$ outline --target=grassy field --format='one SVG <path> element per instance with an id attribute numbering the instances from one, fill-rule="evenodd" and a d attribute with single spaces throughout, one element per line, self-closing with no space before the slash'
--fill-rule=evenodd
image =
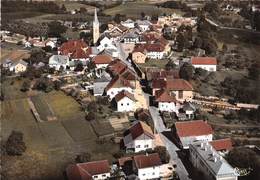
<path id="1" fill-rule="evenodd" d="M 153 4 L 146 2 L 125 2 L 127 3 L 108 9 L 107 9 L 104 11 L 103 12 L 108 15 L 114 16 L 116 14 L 123 14 L 127 16 L 129 18 L 139 18 L 141 13 L 142 12 L 143 12 L 147 15 L 151 15 L 149 16 L 156 15 L 160 15 L 164 13 L 169 14 L 175 13 L 180 14 L 182 14 L 182 12 L 178 10 L 174 9 L 166 8 L 158 8 Z"/>
<path id="2" fill-rule="evenodd" d="M 144 72 L 146 68 L 165 68 L 166 63 L 167 65 L 168 60 L 151 60 L 151 59 L 147 61 L 143 64 L 138 64 L 139 68 L 140 67 Z"/>
<path id="3" fill-rule="evenodd" d="M 3 82 L 7 97 L 1 104 L 1 117 L 2 125 L 1 130 L 2 140 L 5 141 L 13 129 L 23 132 L 27 149 L 25 154 L 19 157 L 12 157 L 4 155 L 2 158 L 2 168 L 4 173 L 8 179 L 26 179 L 30 180 L 41 179 L 64 179 L 63 173 L 67 165 L 74 162 L 76 155 L 82 152 L 90 152 L 92 160 L 96 160 L 107 159 L 111 161 L 114 161 L 112 154 L 119 150 L 119 146 L 109 142 L 102 144 L 97 143 L 97 137 L 92 128 L 90 122 L 86 121 L 84 113 L 80 108 L 80 106 L 71 96 L 66 96 L 63 92 L 55 91 L 48 94 L 44 93 L 39 93 L 40 100 L 45 100 L 58 118 L 58 121 L 48 121 L 40 123 L 36 122 L 30 110 L 26 93 L 21 94 L 20 89 L 20 85 L 22 81 L 15 80 L 12 86 L 9 79 Z"/>
<path id="4" fill-rule="evenodd" d="M 69 11 L 77 9 L 78 11 L 82 6 L 82 8 L 86 8 L 88 10 L 94 10 L 95 7 L 88 5 L 77 2 L 73 2 L 67 1 L 66 2 L 62 1 L 56 1 L 57 4 L 61 6 L 63 4 L 64 4 L 68 12 Z"/>

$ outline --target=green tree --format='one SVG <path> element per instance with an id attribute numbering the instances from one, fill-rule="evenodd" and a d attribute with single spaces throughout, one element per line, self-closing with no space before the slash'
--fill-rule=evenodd
<path id="1" fill-rule="evenodd" d="M 23 133 L 18 131 L 12 131 L 11 135 L 9 136 L 7 141 L 6 144 L 6 150 L 7 154 L 13 156 L 17 155 L 21 155 L 25 152 L 26 148 L 25 142 L 23 140 Z"/>
<path id="2" fill-rule="evenodd" d="M 248 69 L 249 73 L 248 74 L 251 79 L 256 80 L 259 78 L 260 70 L 260 63 L 255 63 L 251 65 Z"/>
<path id="3" fill-rule="evenodd" d="M 190 81 L 188 80 L 191 80 L 193 76 L 193 70 L 194 72 L 192 65 L 189 63 L 185 62 L 181 67 L 179 72 L 180 78 Z"/>
<path id="4" fill-rule="evenodd" d="M 77 155 L 75 159 L 76 163 L 82 163 L 89 162 L 91 159 L 91 154 L 90 154 L 86 152 L 82 153 L 78 155 Z"/>
<path id="5" fill-rule="evenodd" d="M 59 22 L 57 21 L 53 21 L 49 23 L 48 24 L 49 29 L 48 34 L 48 36 L 53 37 L 61 37 L 61 34 L 66 32 L 67 28 L 68 27 L 66 27 Z"/>
<path id="6" fill-rule="evenodd" d="M 29 90 L 30 88 L 30 81 L 29 80 L 25 80 L 22 85 L 21 90 L 21 91 L 25 92 Z"/>
<path id="7" fill-rule="evenodd" d="M 155 147 L 154 151 L 159 154 L 160 158 L 163 164 L 164 163 L 169 163 L 170 157 L 170 156 L 166 148 L 167 147 L 162 146 L 158 146 L 156 147 Z"/>

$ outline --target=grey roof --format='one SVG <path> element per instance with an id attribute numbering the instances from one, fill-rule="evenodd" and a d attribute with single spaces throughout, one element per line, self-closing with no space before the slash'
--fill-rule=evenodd
<path id="1" fill-rule="evenodd" d="M 29 64 L 23 60 L 21 60 L 17 61 L 15 64 L 14 62 L 14 66 L 18 64 L 23 64 L 21 65 L 27 66 Z"/>
<path id="2" fill-rule="evenodd" d="M 107 72 L 104 71 L 101 76 L 101 77 L 95 80 L 95 82 L 110 82 L 112 78 L 110 76 Z"/>
<path id="3" fill-rule="evenodd" d="M 192 104 L 188 102 L 186 102 L 183 107 L 182 109 L 185 111 L 195 111 L 196 109 L 196 107 Z"/>
<path id="4" fill-rule="evenodd" d="M 140 36 L 134 32 L 129 32 L 125 34 L 124 34 L 123 38 L 137 38 Z"/>
<path id="5" fill-rule="evenodd" d="M 52 55 L 49 59 L 49 64 L 67 64 L 69 61 L 69 57 L 65 55 Z"/>
<path id="6" fill-rule="evenodd" d="M 109 82 L 95 82 L 94 85 L 93 91 L 94 95 L 102 95 L 104 93 L 104 89 L 105 89 Z"/>
<path id="7" fill-rule="evenodd" d="M 228 175 L 233 176 L 237 176 L 235 171 L 233 167 L 231 167 L 227 161 L 220 155 L 218 153 L 209 143 L 199 141 L 192 144 L 190 144 L 190 149 L 194 150 L 198 156 L 211 173 L 215 175 L 216 176 L 223 176 Z M 201 147 L 201 145 L 203 142 L 203 147 Z M 215 161 L 214 162 L 214 157 L 217 160 Z M 206 151 L 205 149 L 206 146 Z"/>
<path id="8" fill-rule="evenodd" d="M 148 25 L 148 26 L 152 24 L 150 21 L 146 20 L 136 20 L 136 23 L 139 25 Z"/>

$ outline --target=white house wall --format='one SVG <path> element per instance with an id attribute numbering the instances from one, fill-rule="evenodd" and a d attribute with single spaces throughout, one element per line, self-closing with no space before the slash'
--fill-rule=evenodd
<path id="1" fill-rule="evenodd" d="M 156 166 L 154 167 L 150 167 L 146 168 L 138 169 L 138 176 L 140 179 L 141 180 L 157 179 L 160 178 L 160 166 Z"/>
<path id="2" fill-rule="evenodd" d="M 134 111 L 135 109 L 135 102 L 127 97 L 124 97 L 124 98 L 117 102 L 117 111 L 120 112 L 125 112 Z"/>
<path id="3" fill-rule="evenodd" d="M 134 90 L 132 88 L 128 87 L 122 87 L 118 88 L 111 88 L 107 91 L 107 95 L 111 98 L 109 99 L 112 99 L 120 92 L 124 90 L 128 91 L 128 92 L 133 94 L 134 92 Z"/>
<path id="4" fill-rule="evenodd" d="M 158 105 L 158 109 L 161 111 L 176 112 L 177 110 L 174 102 L 159 102 Z"/>
<path id="5" fill-rule="evenodd" d="M 181 137 L 180 140 L 184 149 L 188 149 L 189 148 L 189 144 L 190 144 L 197 141 L 203 141 L 207 142 L 208 141 L 212 141 L 212 139 L 213 135 L 211 134 L 207 135 L 197 136 Z"/>
<path id="6" fill-rule="evenodd" d="M 196 68 L 200 68 L 208 71 L 216 71 L 217 69 L 216 65 L 192 65 Z"/>

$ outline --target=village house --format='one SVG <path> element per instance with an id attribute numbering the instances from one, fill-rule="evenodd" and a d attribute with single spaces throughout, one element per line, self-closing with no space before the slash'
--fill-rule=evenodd
<path id="1" fill-rule="evenodd" d="M 28 63 L 23 60 L 20 60 L 12 64 L 9 68 L 10 71 L 17 73 L 25 72 L 27 69 Z"/>
<path id="2" fill-rule="evenodd" d="M 110 38 L 113 42 L 119 41 L 120 39 L 127 30 L 129 28 L 124 27 L 124 26 L 111 23 L 108 23 L 108 29 L 103 33 L 108 34 L 109 34 Z"/>
<path id="3" fill-rule="evenodd" d="M 195 115 L 196 107 L 192 104 L 189 102 L 185 102 L 182 107 L 180 111 L 185 113 L 186 117 L 188 118 L 186 119 L 194 119 Z"/>
<path id="4" fill-rule="evenodd" d="M 213 72 L 217 70 L 217 59 L 213 57 L 192 57 L 191 59 L 191 63 L 193 67 L 197 68 L 201 68 L 208 71 L 213 71 Z"/>
<path id="5" fill-rule="evenodd" d="M 109 74 L 104 71 L 98 79 L 95 79 L 95 81 L 93 85 L 93 95 L 96 96 L 102 96 L 104 93 L 104 91 L 106 87 L 109 83 L 111 80 L 111 78 Z"/>
<path id="6" fill-rule="evenodd" d="M 179 76 L 179 71 L 177 70 L 168 70 L 156 68 L 147 68 L 146 73 L 145 72 L 146 77 L 145 78 L 147 82 L 149 87 L 151 87 L 152 83 L 153 80 L 164 79 L 177 79 L 181 78 Z"/>
<path id="7" fill-rule="evenodd" d="M 127 32 L 129 33 L 125 33 L 122 37 L 122 41 L 127 44 L 127 43 L 131 43 L 135 44 L 139 43 L 139 35 L 137 33 L 133 32 Z"/>
<path id="8" fill-rule="evenodd" d="M 195 143 L 189 145 L 190 156 L 190 160 L 193 166 L 203 173 L 206 177 L 207 179 L 212 180 L 227 180 L 225 179 L 232 180 L 236 180 L 238 179 L 237 174 L 234 168 L 221 156 L 218 153 L 213 146 L 209 145 L 211 143 L 198 141 L 199 142 L 193 142 Z"/>
<path id="9" fill-rule="evenodd" d="M 150 30 L 151 25 L 152 23 L 150 21 L 146 20 L 136 20 L 137 27 L 143 32 Z"/>
<path id="10" fill-rule="evenodd" d="M 180 122 L 176 122 L 172 130 L 174 135 L 174 137 L 178 143 L 180 147 L 184 149 L 188 149 L 189 148 L 189 144 L 191 144 L 197 141 L 212 141 L 213 135 L 213 130 L 211 126 L 206 122 L 202 120 L 195 120 L 193 121 L 188 121 Z"/>
<path id="11" fill-rule="evenodd" d="M 91 54 L 91 50 L 85 42 L 81 40 L 70 40 L 62 44 L 60 48 L 58 48 L 58 54 L 61 55 L 65 55 L 69 56 L 69 58 L 73 61 L 78 61 L 76 60 L 83 61 L 88 61 L 89 59 L 89 55 Z"/>
<path id="12" fill-rule="evenodd" d="M 173 95 L 176 99 L 177 100 L 182 102 L 190 100 L 193 98 L 193 88 L 191 84 L 187 81 L 183 79 L 157 79 L 152 81 L 152 93 L 155 97 L 155 93 L 157 90 L 164 89 L 168 90 L 170 93 L 170 95 Z"/>
<path id="13" fill-rule="evenodd" d="M 117 111 L 120 112 L 125 112 L 134 111 L 135 109 L 135 104 L 136 100 L 133 94 L 132 94 L 127 91 L 123 90 L 124 91 L 119 92 L 115 97 L 114 99 Z"/>
<path id="14" fill-rule="evenodd" d="M 158 107 L 159 111 L 176 112 L 178 112 L 177 103 L 178 103 L 175 97 L 170 95 L 170 93 L 166 90 L 161 89 L 161 90 L 156 91 L 155 94 L 155 100 L 158 104 Z"/>
<path id="15" fill-rule="evenodd" d="M 134 94 L 134 88 L 130 83 L 129 81 L 118 75 L 119 76 L 115 76 L 109 83 L 105 89 L 106 94 L 111 100 L 120 92 L 124 90 L 129 92 L 130 93 Z"/>
<path id="16" fill-rule="evenodd" d="M 146 59 L 147 57 L 145 49 L 141 49 L 144 47 L 140 46 L 136 46 L 138 47 L 135 47 L 132 53 L 132 61 L 133 61 L 138 64 L 142 64 L 146 62 Z"/>
<path id="17" fill-rule="evenodd" d="M 125 20 L 127 21 L 121 21 L 121 25 L 130 29 L 130 28 L 134 28 L 135 26 L 135 22 L 133 20 L 129 19 Z"/>
<path id="18" fill-rule="evenodd" d="M 209 142 L 211 145 L 220 155 L 224 155 L 228 153 L 229 151 L 233 149 L 233 144 L 231 138 L 224 138 L 226 139 L 222 139 L 214 140 Z"/>
<path id="19" fill-rule="evenodd" d="M 153 149 L 154 147 L 154 143 L 155 137 L 152 130 L 151 129 L 147 124 L 141 121 L 139 121 L 133 125 L 131 128 L 124 133 L 124 138 L 123 140 L 125 148 L 127 152 L 137 152 L 144 151 L 148 149 Z"/>
<path id="20" fill-rule="evenodd" d="M 161 160 L 157 152 L 152 154 L 142 155 L 138 155 L 134 156 L 134 168 L 138 175 L 138 178 L 141 180 L 159 179 L 160 177 L 160 167 L 162 164 Z"/>
<path id="21" fill-rule="evenodd" d="M 111 56 L 107 55 L 99 55 L 95 56 L 92 60 L 96 66 L 96 73 L 99 75 L 103 74 L 102 73 L 112 61 L 113 60 Z"/>
<path id="22" fill-rule="evenodd" d="M 115 50 L 115 52 L 113 53 L 117 53 L 117 48 L 112 40 L 108 34 L 104 34 L 106 35 L 101 36 L 97 43 L 97 48 L 99 52 L 100 52 L 104 50 Z M 112 54 L 113 57 L 117 57 L 118 55 L 119 54 Z"/>
<path id="23" fill-rule="evenodd" d="M 69 180 L 81 180 L 79 179 L 86 180 L 92 180 L 90 179 L 98 180 L 102 180 L 109 179 L 110 175 L 111 176 L 110 172 L 110 168 L 109 164 L 107 160 L 103 160 L 101 161 L 95 161 L 91 162 L 81 163 L 70 165 L 67 167 L 66 172 L 68 179 Z"/>
<path id="24" fill-rule="evenodd" d="M 61 68 L 64 70 L 68 69 L 70 64 L 69 61 L 69 57 L 65 55 L 52 55 L 49 59 L 49 67 L 53 68 L 58 71 L 59 70 L 61 70 Z"/>

